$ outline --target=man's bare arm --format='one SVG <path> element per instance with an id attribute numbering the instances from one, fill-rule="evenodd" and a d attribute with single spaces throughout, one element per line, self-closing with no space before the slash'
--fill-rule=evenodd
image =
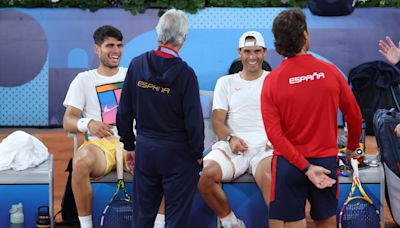
<path id="1" fill-rule="evenodd" d="M 219 140 L 225 140 L 230 134 L 229 130 L 226 124 L 227 113 L 229 113 L 225 110 L 221 109 L 216 109 L 214 110 L 213 111 L 213 118 L 212 116 L 213 124 L 213 129 Z"/>
<path id="2" fill-rule="evenodd" d="M 79 131 L 77 128 L 77 121 L 80 119 L 81 115 L 81 110 L 72 106 L 67 106 L 63 119 L 63 128 L 68 131 L 76 132 L 80 132 Z"/>
<path id="3" fill-rule="evenodd" d="M 219 139 L 220 140 L 226 140 L 229 135 L 231 135 L 231 133 L 226 123 L 226 121 L 228 113 L 226 110 L 220 109 L 215 109 L 213 112 L 213 128 L 215 133 Z M 247 151 L 248 147 L 245 141 L 237 136 L 233 136 L 230 141 L 229 144 L 233 153 L 237 154 L 241 152 Z"/>

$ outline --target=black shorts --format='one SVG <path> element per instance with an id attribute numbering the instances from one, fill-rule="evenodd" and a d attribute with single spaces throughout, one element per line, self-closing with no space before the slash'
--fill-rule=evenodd
<path id="1" fill-rule="evenodd" d="M 270 200 L 269 218 L 284 221 L 297 221 L 305 218 L 305 208 L 306 200 L 310 201 L 311 207 L 310 215 L 313 220 L 324 220 L 336 214 L 338 201 L 338 171 L 339 173 L 337 156 L 322 158 L 306 158 L 312 164 L 321 166 L 331 171 L 330 177 L 336 180 L 336 183 L 331 187 L 323 189 L 318 189 L 308 178 L 305 174 L 296 167 L 291 164 L 283 157 L 274 155 L 272 162 L 272 176 Z"/>

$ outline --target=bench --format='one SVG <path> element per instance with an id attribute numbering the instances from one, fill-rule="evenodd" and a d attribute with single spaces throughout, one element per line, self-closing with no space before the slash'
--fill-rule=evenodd
<path id="1" fill-rule="evenodd" d="M 223 182 L 222 186 L 228 198 L 231 207 L 237 216 L 245 222 L 247 227 L 251 227 L 264 228 L 268 227 L 267 223 L 268 217 L 268 210 L 264 203 L 264 200 L 258 188 L 252 175 L 246 173 L 235 180 L 230 182 Z M 385 182 L 383 167 L 384 166 L 380 165 L 375 167 L 360 168 L 359 173 L 363 187 L 366 192 L 380 210 L 381 221 L 384 221 L 384 192 Z M 208 207 L 196 194 L 194 207 L 196 210 L 193 214 L 193 223 L 192 228 L 211 227 L 220 227 L 219 222 L 216 216 L 209 213 Z M 352 177 L 346 177 L 340 176 L 339 179 L 340 186 L 339 187 L 339 198 L 337 212 L 338 214 L 349 193 L 351 187 Z M 367 156 L 366 161 L 379 158 L 376 156 Z M 384 222 L 382 222 L 382 227 L 384 227 Z"/>
<path id="2" fill-rule="evenodd" d="M 49 206 L 49 214 L 53 216 L 54 182 L 53 155 L 49 155 L 48 160 L 38 166 L 21 171 L 8 170 L 0 171 L 0 219 L 2 226 L 7 227 L 10 222 L 10 217 L 9 210 L 12 204 L 22 203 L 23 207 L 25 227 L 34 227 L 36 223 L 38 207 L 41 206 Z M 51 223 L 51 227 L 54 227 L 53 217 L 50 216 Z"/>
<path id="3" fill-rule="evenodd" d="M 117 177 L 116 176 L 116 172 L 114 171 L 100 179 L 94 180 L 91 182 L 93 195 L 92 208 L 93 208 L 92 215 L 94 224 L 94 227 L 99 227 L 101 217 L 103 210 L 111 198 L 115 190 Z M 208 147 L 215 141 L 216 137 L 214 133 L 212 128 L 211 111 L 212 107 L 213 91 L 206 91 L 200 90 L 200 96 L 204 120 L 205 134 L 204 146 Z M 126 187 L 131 194 L 132 192 L 132 174 L 125 172 L 124 175 L 124 179 L 126 183 Z M 74 151 L 76 151 L 78 147 L 78 138 L 77 133 L 69 132 L 68 135 L 73 137 L 74 143 Z M 202 202 L 202 206 L 207 213 L 209 216 L 213 216 L 216 218 L 212 211 Z M 202 201 L 201 198 L 197 193 L 195 198 Z M 217 219 L 212 219 L 214 223 Z"/>

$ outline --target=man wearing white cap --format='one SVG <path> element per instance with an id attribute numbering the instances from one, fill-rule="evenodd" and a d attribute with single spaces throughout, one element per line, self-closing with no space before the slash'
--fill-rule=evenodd
<path id="1" fill-rule="evenodd" d="M 243 65 L 243 70 L 238 73 L 224 76 L 218 79 L 215 87 L 213 105 L 213 129 L 220 140 L 212 146 L 212 150 L 204 159 L 204 165 L 198 186 L 200 193 L 204 200 L 220 219 L 223 227 L 241 228 L 245 226 L 244 222 L 238 219 L 230 207 L 226 195 L 221 187 L 220 182 L 234 180 L 246 172 L 251 173 L 255 178 L 257 185 L 261 190 L 265 201 L 268 206 L 272 148 L 265 132 L 260 107 L 260 98 L 263 81 L 269 72 L 262 69 L 262 65 L 266 52 L 265 43 L 261 33 L 254 31 L 248 31 L 243 34 L 239 41 L 238 53 Z"/>

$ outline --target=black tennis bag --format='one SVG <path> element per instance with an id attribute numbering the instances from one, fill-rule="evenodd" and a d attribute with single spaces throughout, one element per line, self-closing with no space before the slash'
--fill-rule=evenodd
<path id="1" fill-rule="evenodd" d="M 400 113 L 393 109 L 389 110 L 383 109 L 378 109 L 375 114 L 373 119 L 374 127 L 375 134 L 380 153 L 382 163 L 384 164 L 385 178 L 386 187 L 385 194 L 393 219 L 398 226 L 400 223 L 400 175 L 400 138 L 394 133 L 394 129 L 396 125 L 400 123 Z"/>
<path id="2" fill-rule="evenodd" d="M 357 0 L 308 0 L 307 2 L 310 10 L 313 14 L 321 16 L 338 16 L 347 15 L 352 13 L 355 7 Z"/>
<path id="3" fill-rule="evenodd" d="M 64 193 L 61 204 L 61 210 L 54 215 L 54 222 L 57 215 L 61 213 L 62 221 L 63 222 L 57 222 L 58 225 L 73 226 L 79 224 L 78 214 L 72 189 L 72 182 L 71 184 L 72 176 L 72 157 L 69 161 L 69 162 L 65 171 L 66 172 L 68 172 L 68 177 Z"/>

